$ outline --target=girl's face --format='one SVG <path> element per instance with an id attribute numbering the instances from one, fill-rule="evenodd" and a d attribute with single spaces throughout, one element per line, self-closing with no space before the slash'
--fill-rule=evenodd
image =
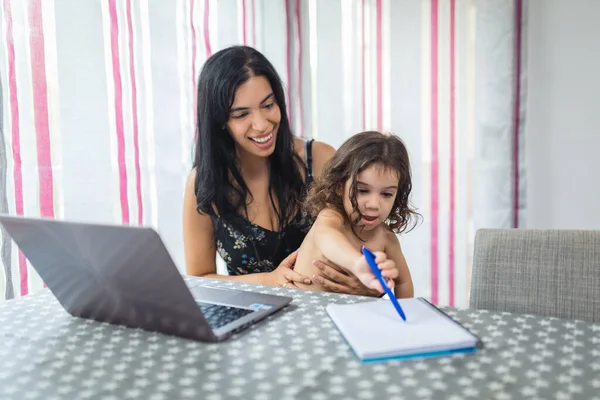
<path id="1" fill-rule="evenodd" d="M 268 157 L 273 153 L 277 137 L 277 133 L 281 117 L 280 110 L 269 82 L 264 76 L 252 76 L 249 80 L 240 86 L 235 93 L 234 100 L 226 126 L 236 144 L 238 155 L 242 157 L 249 155 L 253 155 L 261 157 Z"/>
<path id="2" fill-rule="evenodd" d="M 399 181 L 398 172 L 379 164 L 373 164 L 361 172 L 357 176 L 357 197 L 356 197 L 358 208 L 362 216 L 358 226 L 366 230 L 371 230 L 375 228 L 385 221 L 391 213 L 397 193 Z M 345 185 L 344 192 L 344 210 L 352 222 L 357 216 L 353 209 L 350 199 L 350 190 L 352 182 L 348 180 Z"/>

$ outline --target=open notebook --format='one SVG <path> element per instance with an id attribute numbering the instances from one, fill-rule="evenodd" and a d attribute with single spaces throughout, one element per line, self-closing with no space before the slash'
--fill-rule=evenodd
<path id="1" fill-rule="evenodd" d="M 389 300 L 380 300 L 369 302 L 341 305 L 333 304 L 327 305 L 327 312 L 361 361 L 377 361 L 386 359 L 397 358 L 431 357 L 463 352 L 473 352 L 482 345 L 479 338 L 423 298 L 398 299 L 406 315 L 407 321 L 402 320 Z"/>

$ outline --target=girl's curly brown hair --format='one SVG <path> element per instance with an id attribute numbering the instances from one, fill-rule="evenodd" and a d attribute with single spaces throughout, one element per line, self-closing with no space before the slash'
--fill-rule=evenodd
<path id="1" fill-rule="evenodd" d="M 325 165 L 320 177 L 316 179 L 305 200 L 305 210 L 315 216 L 326 207 L 338 211 L 352 227 L 358 223 L 362 217 L 357 205 L 357 175 L 373 164 L 380 164 L 387 168 L 397 171 L 399 175 L 398 189 L 392 210 L 386 221 L 386 225 L 392 232 L 399 233 L 410 231 L 416 226 L 416 221 L 420 215 L 410 205 L 410 197 L 412 186 L 410 162 L 408 152 L 402 140 L 395 135 L 385 134 L 375 131 L 366 131 L 354 135 L 345 141 Z M 351 179 L 350 200 L 356 217 L 355 221 L 350 221 L 344 209 L 343 202 L 345 183 Z"/>

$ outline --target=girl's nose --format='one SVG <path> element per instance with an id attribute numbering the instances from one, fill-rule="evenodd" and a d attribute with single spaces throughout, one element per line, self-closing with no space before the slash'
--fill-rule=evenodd
<path id="1" fill-rule="evenodd" d="M 367 208 L 377 210 L 379 209 L 379 202 L 376 196 L 370 196 L 368 199 L 366 204 Z"/>

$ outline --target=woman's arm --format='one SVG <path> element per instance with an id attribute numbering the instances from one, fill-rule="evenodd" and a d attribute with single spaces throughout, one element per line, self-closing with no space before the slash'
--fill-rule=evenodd
<path id="1" fill-rule="evenodd" d="M 313 263 L 320 271 L 318 275 L 313 276 L 313 280 L 319 284 L 328 291 L 332 292 L 363 296 L 378 297 L 382 294 L 377 290 L 371 289 L 362 284 L 362 283 L 355 275 L 332 263 L 331 262 L 327 263 L 316 259 Z"/>
<path id="2" fill-rule="evenodd" d="M 291 270 L 296 258 L 296 252 L 289 255 L 274 272 L 266 273 L 259 273 L 235 276 L 220 275 L 216 273 L 216 249 L 213 234 L 213 224 L 210 216 L 197 212 L 197 203 L 194 189 L 195 185 L 195 169 L 188 176 L 184 195 L 183 214 L 183 238 L 186 268 L 186 273 L 189 275 L 269 285 L 282 285 L 287 282 L 301 282 L 305 284 L 310 284 L 311 280 Z"/>
<path id="3" fill-rule="evenodd" d="M 389 259 L 394 261 L 399 273 L 397 280 L 396 278 L 395 295 L 398 298 L 405 298 L 414 297 L 414 289 L 411 274 L 401 248 L 399 240 L 395 233 L 389 232 L 387 235 L 387 242 L 384 250 Z"/>
<path id="4" fill-rule="evenodd" d="M 335 150 L 331 145 L 318 141 L 313 141 L 312 146 L 312 160 L 311 164 L 313 177 L 317 178 L 320 176 L 325 164 L 334 154 Z M 302 161 L 301 168 L 301 172 L 304 176 L 306 164 L 305 143 L 304 139 L 295 138 L 294 143 L 295 150 Z"/>
<path id="5" fill-rule="evenodd" d="M 186 269 L 186 274 L 194 276 L 203 276 L 216 273 L 216 249 L 214 244 L 213 231 L 213 225 L 210 216 L 204 214 L 200 214 L 197 210 L 197 202 L 194 189 L 196 173 L 195 168 L 189 175 L 187 180 L 184 194 L 183 215 L 183 239 Z"/>

